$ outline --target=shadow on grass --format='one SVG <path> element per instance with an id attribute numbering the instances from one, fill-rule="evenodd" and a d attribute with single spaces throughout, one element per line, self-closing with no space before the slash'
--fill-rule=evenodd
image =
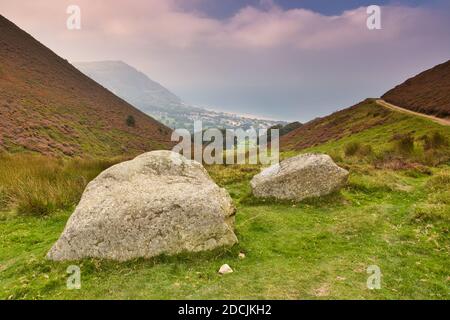
<path id="1" fill-rule="evenodd" d="M 109 259 L 93 258 L 87 258 L 79 260 L 69 261 L 49 261 L 49 260 L 37 262 L 37 269 L 46 269 L 50 266 L 58 268 L 59 267 L 66 267 L 73 264 L 82 266 L 83 272 L 89 273 L 111 271 L 119 268 L 134 269 L 153 267 L 160 265 L 171 265 L 175 266 L 188 265 L 193 265 L 201 263 L 205 261 L 219 261 L 223 259 L 237 259 L 240 251 L 240 246 L 237 244 L 231 247 L 220 247 L 210 251 L 194 252 L 183 252 L 173 255 L 162 254 L 151 258 L 137 258 L 125 261 L 117 261 Z"/>
<path id="2" fill-rule="evenodd" d="M 300 201 L 290 200 L 282 200 L 271 197 L 272 198 L 258 198 L 254 196 L 251 192 L 242 197 L 238 204 L 242 205 L 250 206 L 271 205 L 275 205 L 288 206 L 292 207 L 293 205 L 298 206 L 309 206 L 318 208 L 333 207 L 345 205 L 349 202 L 339 190 L 328 195 L 323 196 L 319 197 L 313 197 L 305 199 Z"/>

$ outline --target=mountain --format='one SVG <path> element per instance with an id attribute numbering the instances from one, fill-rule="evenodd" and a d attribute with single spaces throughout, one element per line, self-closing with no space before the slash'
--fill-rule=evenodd
<path id="1" fill-rule="evenodd" d="M 143 111 L 148 113 L 184 109 L 191 109 L 186 105 L 174 94 L 158 83 L 152 80 L 143 73 L 121 61 L 100 61 L 98 62 L 82 62 L 74 63 L 74 66 L 91 78 L 133 105 L 138 106 Z"/>
<path id="2" fill-rule="evenodd" d="M 395 105 L 418 112 L 434 115 L 445 118 L 450 116 L 450 60 L 442 64 L 438 65 L 411 78 L 384 94 L 381 98 L 386 101 Z"/>
<path id="3" fill-rule="evenodd" d="M 285 124 L 281 121 L 265 120 L 241 116 L 224 112 L 219 112 L 191 106 L 183 102 L 180 98 L 158 83 L 152 80 L 146 75 L 133 67 L 121 61 L 99 61 L 95 62 L 77 62 L 73 64 L 85 74 L 136 107 L 167 125 L 173 128 L 185 128 L 191 130 L 193 129 L 193 124 L 195 120 L 202 120 L 204 128 L 240 128 L 247 129 L 251 127 L 260 128 L 266 128 L 280 123 Z"/>
<path id="4" fill-rule="evenodd" d="M 14 152 L 25 151 L 33 151 L 49 155 L 88 156 L 114 156 L 124 154 L 134 154 L 153 149 L 169 148 L 171 130 L 126 102 L 92 80 L 4 17 L 0 15 L 0 151 Z"/>

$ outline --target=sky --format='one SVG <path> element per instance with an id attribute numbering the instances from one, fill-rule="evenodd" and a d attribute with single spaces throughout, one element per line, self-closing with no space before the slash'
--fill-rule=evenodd
<path id="1" fill-rule="evenodd" d="M 255 115 L 273 119 L 304 122 L 355 104 L 367 97 L 378 97 L 391 88 L 417 73 L 450 59 L 450 1 L 444 0 L 371 0 L 332 0 L 134 0 L 0 0 L 0 13 L 64 58 L 72 62 L 85 61 L 121 60 L 146 73 L 149 77 L 165 86 L 189 104 L 224 111 Z M 369 30 L 366 25 L 368 5 L 381 5 L 381 30 Z M 81 30 L 67 30 L 67 5 L 77 4 L 81 10 Z"/>

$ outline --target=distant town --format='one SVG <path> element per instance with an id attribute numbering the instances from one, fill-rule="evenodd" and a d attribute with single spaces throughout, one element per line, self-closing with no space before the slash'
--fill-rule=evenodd
<path id="1" fill-rule="evenodd" d="M 273 120 L 252 118 L 231 113 L 221 112 L 199 108 L 188 108 L 184 111 L 175 113 L 173 112 L 160 110 L 150 111 L 149 114 L 166 125 L 173 129 L 182 128 L 193 130 L 194 122 L 195 121 L 201 120 L 204 129 L 210 128 L 231 129 L 240 128 L 246 130 L 251 128 L 260 129 L 266 129 L 278 125 L 284 125 L 288 122 Z"/>

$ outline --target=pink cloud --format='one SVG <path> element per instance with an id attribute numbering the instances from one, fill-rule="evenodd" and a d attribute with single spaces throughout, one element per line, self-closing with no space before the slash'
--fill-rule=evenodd
<path id="1" fill-rule="evenodd" d="M 336 101 L 336 105 L 350 103 L 364 96 L 378 94 L 407 75 L 445 59 L 450 51 L 449 30 L 449 13 L 420 7 L 390 6 L 382 8 L 382 30 L 370 31 L 366 28 L 366 7 L 347 11 L 337 16 L 327 16 L 304 9 L 284 10 L 271 0 L 257 7 L 246 6 L 228 19 L 215 19 L 195 10 L 188 11 L 180 9 L 180 0 L 130 0 L 126 2 L 117 0 L 100 1 L 80 0 L 0 0 L 3 14 L 59 54 L 71 61 L 121 59 L 141 69 L 191 102 L 240 108 L 251 105 L 251 99 L 244 98 L 241 91 L 263 96 L 269 93 L 288 107 L 314 106 L 325 107 Z M 79 32 L 66 30 L 66 7 L 70 4 L 80 5 L 82 12 L 82 28 Z M 316 98 L 325 83 L 330 97 Z M 264 99 L 253 103 L 252 108 L 263 104 L 271 99 Z M 353 90 L 343 87 L 342 78 L 350 86 Z M 199 0 L 182 0 L 189 1 L 193 8 Z"/>
<path id="2" fill-rule="evenodd" d="M 288 45 L 302 49 L 330 48 L 337 46 L 356 44 L 368 37 L 365 25 L 367 15 L 364 8 L 347 11 L 339 16 L 326 16 L 304 9 L 283 10 L 271 1 L 260 7 L 244 7 L 231 18 L 224 20 L 213 19 L 199 13 L 182 11 L 177 6 L 178 0 L 148 0 L 144 1 L 132 0 L 125 5 L 120 0 L 100 1 L 79 0 L 75 2 L 82 8 L 83 30 L 78 34 L 80 41 L 92 34 L 101 39 L 113 41 L 117 38 L 122 42 L 127 41 L 123 36 L 138 37 L 150 44 L 155 41 L 160 45 L 186 48 L 200 44 L 224 47 L 264 47 L 269 48 Z M 3 12 L 21 26 L 38 36 L 64 36 L 70 33 L 65 27 L 65 8 L 74 1 L 49 0 L 21 1 L 0 0 Z M 420 19 L 430 13 L 420 8 L 396 7 L 387 7 L 383 10 L 384 26 L 387 32 L 378 32 L 379 38 L 398 36 L 401 30 L 407 31 Z"/>

